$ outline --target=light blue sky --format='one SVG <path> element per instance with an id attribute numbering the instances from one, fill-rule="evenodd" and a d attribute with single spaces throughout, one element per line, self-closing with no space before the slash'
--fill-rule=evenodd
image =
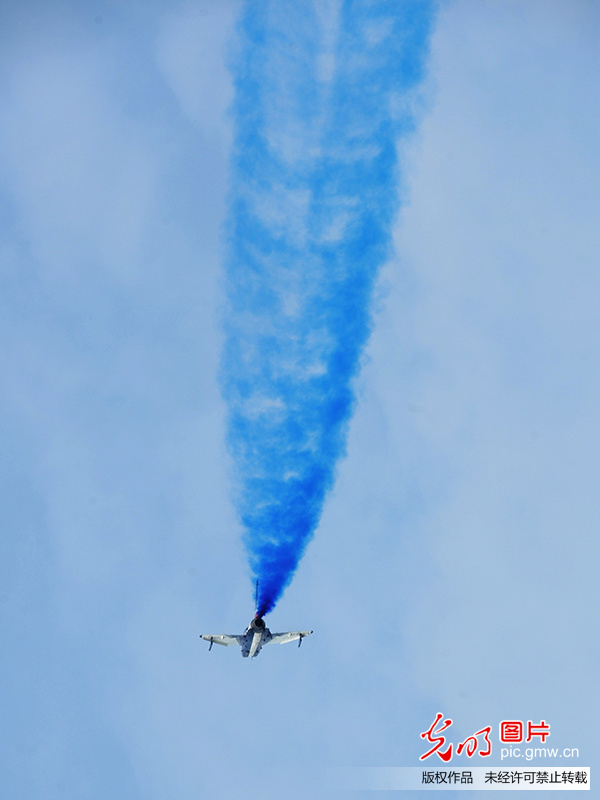
<path id="1" fill-rule="evenodd" d="M 443 4 L 433 38 L 422 125 L 402 150 L 404 207 L 395 226 L 396 255 L 380 275 L 375 327 L 358 385 L 360 401 L 334 491 L 296 577 L 268 622 L 274 628 L 315 628 L 303 647 L 269 647 L 252 663 L 221 647 L 207 653 L 199 632 L 242 632 L 253 610 L 239 527 L 230 503 L 222 402 L 217 387 L 224 203 L 231 138 L 231 84 L 225 61 L 239 7 L 234 3 L 10 3 L 0 8 L 0 182 L 0 357 L 2 698 L 0 736 L 0 788 L 12 800 L 216 798 L 308 796 L 299 775 L 341 766 L 415 766 L 422 751 L 420 736 L 440 710 L 453 719 L 456 742 L 488 723 L 496 728 L 491 766 L 500 766 L 497 724 L 505 718 L 550 722 L 553 746 L 580 748 L 579 765 L 594 765 L 598 623 L 599 328 L 597 320 L 600 188 L 598 141 L 600 13 L 592 2 L 468 2 Z M 333 796 L 319 777 L 314 797 Z"/>

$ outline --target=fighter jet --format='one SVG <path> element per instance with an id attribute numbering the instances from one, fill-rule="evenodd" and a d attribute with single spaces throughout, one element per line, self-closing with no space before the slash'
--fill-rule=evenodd
<path id="1" fill-rule="evenodd" d="M 299 648 L 303 638 L 311 634 L 313 630 L 281 633 L 271 633 L 267 627 L 263 618 L 257 613 L 243 634 L 239 635 L 228 635 L 224 634 L 214 635 L 202 634 L 201 638 L 210 642 L 209 651 L 215 643 L 225 646 L 236 645 L 241 646 L 241 653 L 244 658 L 252 658 L 257 657 L 264 644 L 277 643 L 281 644 L 297 640 Z"/>

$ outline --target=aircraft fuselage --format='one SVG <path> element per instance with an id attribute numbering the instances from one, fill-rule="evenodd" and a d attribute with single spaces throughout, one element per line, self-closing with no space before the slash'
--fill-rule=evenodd
<path id="1" fill-rule="evenodd" d="M 241 652 L 243 657 L 248 657 L 252 658 L 258 655 L 263 645 L 267 643 L 271 638 L 271 631 L 267 628 L 263 619 L 259 617 L 255 617 L 250 623 L 243 636 L 243 641 L 241 645 Z"/>

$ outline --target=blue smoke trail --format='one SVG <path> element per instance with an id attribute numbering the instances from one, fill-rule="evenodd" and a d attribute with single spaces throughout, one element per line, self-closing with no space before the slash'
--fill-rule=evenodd
<path id="1" fill-rule="evenodd" d="M 226 338 L 222 364 L 222 390 L 228 406 L 228 444 L 235 464 L 236 506 L 245 530 L 245 542 L 254 578 L 259 580 L 258 612 L 261 616 L 271 610 L 289 582 L 319 521 L 326 495 L 332 485 L 337 461 L 344 452 L 348 426 L 354 405 L 353 381 L 371 325 L 371 296 L 378 269 L 390 254 L 391 226 L 398 204 L 397 138 L 414 126 L 407 97 L 421 79 L 434 11 L 430 0 L 342 0 L 341 4 L 317 0 L 247 0 L 239 26 L 239 47 L 234 66 L 235 96 L 234 107 L 235 133 L 228 229 Z"/>

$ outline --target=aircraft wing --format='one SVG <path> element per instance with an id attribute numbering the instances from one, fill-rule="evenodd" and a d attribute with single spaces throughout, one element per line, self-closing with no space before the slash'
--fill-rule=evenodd
<path id="1" fill-rule="evenodd" d="M 269 643 L 276 643 L 283 644 L 289 642 L 298 640 L 310 635 L 314 631 L 301 631 L 298 632 L 272 633 Z"/>
<path id="2" fill-rule="evenodd" d="M 241 645 L 242 643 L 243 636 L 229 635 L 224 634 L 218 635 L 212 635 L 202 634 L 201 636 L 204 640 L 225 646 L 234 645 Z"/>

